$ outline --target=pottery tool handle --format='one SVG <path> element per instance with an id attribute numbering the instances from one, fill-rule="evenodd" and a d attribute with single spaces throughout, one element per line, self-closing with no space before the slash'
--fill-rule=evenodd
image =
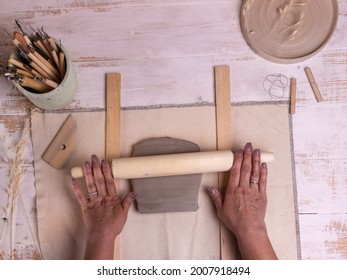
<path id="1" fill-rule="evenodd" d="M 112 162 L 112 172 L 115 179 L 130 179 L 182 175 L 216 172 L 223 172 L 229 170 L 233 163 L 233 153 L 229 150 L 225 150 L 223 151 L 216 151 L 202 152 L 160 155 L 136 157 L 113 159 Z M 79 178 L 84 176 L 83 171 L 81 167 L 76 167 L 71 170 L 72 177 Z M 261 153 L 262 162 L 270 162 L 274 160 L 274 153 Z"/>
<path id="2" fill-rule="evenodd" d="M 39 92 L 40 93 L 48 92 L 48 91 L 52 90 L 52 87 L 40 81 L 29 78 L 24 76 L 19 83 L 20 83 L 21 86 L 31 88 L 29 89 L 33 89 Z"/>

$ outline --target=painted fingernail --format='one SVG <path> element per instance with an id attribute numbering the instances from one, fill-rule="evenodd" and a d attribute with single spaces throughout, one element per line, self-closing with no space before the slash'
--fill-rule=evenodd
<path id="1" fill-rule="evenodd" d="M 76 185 L 76 179 L 75 178 L 71 178 L 71 183 L 74 185 Z"/>
<path id="2" fill-rule="evenodd" d="M 241 150 L 240 150 L 236 152 L 236 156 L 241 157 L 243 155 L 243 151 Z"/>
<path id="3" fill-rule="evenodd" d="M 135 198 L 136 200 L 137 194 L 136 192 L 132 192 L 131 195 L 131 196 L 134 200 Z"/>
<path id="4" fill-rule="evenodd" d="M 252 148 L 252 144 L 251 143 L 247 143 L 245 147 L 246 150 L 251 150 Z"/>
<path id="5" fill-rule="evenodd" d="M 213 195 L 214 193 L 215 195 L 216 191 L 214 187 L 212 187 L 208 188 L 208 190 L 209 194 Z"/>
<path id="6" fill-rule="evenodd" d="M 107 161 L 106 160 L 102 160 L 102 161 L 101 163 L 102 167 L 106 168 L 107 166 Z"/>
<path id="7" fill-rule="evenodd" d="M 92 162 L 96 163 L 97 161 L 97 157 L 94 153 L 91 157 Z"/>
<path id="8" fill-rule="evenodd" d="M 261 166 L 261 168 L 265 168 L 263 169 L 267 168 L 267 164 L 266 163 L 262 163 Z"/>
<path id="9" fill-rule="evenodd" d="M 84 164 L 84 166 L 85 170 L 89 171 L 91 168 L 90 164 L 87 160 Z"/>
<path id="10" fill-rule="evenodd" d="M 261 156 L 260 155 L 260 151 L 261 150 L 257 149 L 254 151 L 254 155 L 257 157 Z"/>

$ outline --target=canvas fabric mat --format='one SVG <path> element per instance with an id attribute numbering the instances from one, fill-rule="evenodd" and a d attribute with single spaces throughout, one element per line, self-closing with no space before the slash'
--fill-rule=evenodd
<path id="1" fill-rule="evenodd" d="M 77 122 L 77 144 L 72 156 L 64 169 L 58 172 L 41 159 L 42 154 L 68 115 L 64 113 L 43 113 L 34 111 L 31 116 L 37 198 L 39 236 L 43 257 L 47 259 L 83 259 L 85 232 L 79 205 L 70 187 L 70 170 L 73 166 L 80 165 L 94 153 L 103 159 L 105 152 L 105 112 L 86 112 L 72 113 Z M 280 259 L 296 259 L 298 255 L 295 199 L 294 194 L 295 190 L 292 171 L 291 148 L 291 132 L 287 105 L 263 104 L 262 105 L 238 106 L 232 108 L 233 151 L 243 148 L 245 142 L 252 142 L 254 147 L 275 153 L 275 162 L 269 164 L 268 189 L 268 205 L 266 219 L 269 236 Z M 215 210 L 207 194 L 207 187 L 217 185 L 217 175 L 213 173 L 203 175 L 199 193 L 199 210 L 195 212 L 144 214 L 138 213 L 135 205 L 131 206 L 127 222 L 121 235 L 121 259 L 220 259 L 219 226 Z M 216 150 L 215 106 L 127 109 L 122 111 L 122 140 L 121 157 L 130 157 L 132 145 L 146 138 L 159 137 L 174 137 L 184 139 L 198 144 L 202 151 Z M 130 189 L 129 180 L 121 180 L 119 191 L 122 196 Z"/>

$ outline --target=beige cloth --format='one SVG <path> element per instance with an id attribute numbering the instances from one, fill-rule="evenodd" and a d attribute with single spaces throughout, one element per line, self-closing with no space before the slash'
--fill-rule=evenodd
<path id="1" fill-rule="evenodd" d="M 102 158 L 104 154 L 104 142 L 105 112 L 73 113 L 77 123 L 77 146 L 65 169 L 60 171 L 55 170 L 42 160 L 41 156 L 55 134 L 66 118 L 66 114 L 32 112 L 32 135 L 33 139 L 38 212 L 39 234 L 42 252 L 45 259 L 82 259 L 85 237 L 84 228 L 78 203 L 69 185 L 71 167 L 80 165 L 94 153 Z M 276 157 L 275 162 L 269 164 L 268 197 L 268 207 L 266 219 L 269 234 L 278 256 L 282 259 L 297 259 L 296 219 L 290 143 L 291 136 L 287 106 L 269 105 L 233 107 L 232 121 L 234 141 L 233 146 L 234 151 L 243 147 L 246 142 L 251 141 L 253 146 L 265 151 L 275 152 Z M 217 184 L 217 174 L 204 174 L 199 193 L 199 210 L 195 212 L 146 214 L 137 213 L 135 206 L 131 207 L 128 219 L 121 236 L 121 259 L 219 259 L 219 225 L 214 208 L 206 192 L 207 188 Z M 132 145 L 144 139 L 154 137 L 176 137 L 197 143 L 203 151 L 216 150 L 215 110 L 213 106 L 198 107 L 167 108 L 122 110 L 122 157 L 130 157 Z M 129 189 L 129 181 L 121 181 L 120 192 L 123 196 Z"/>

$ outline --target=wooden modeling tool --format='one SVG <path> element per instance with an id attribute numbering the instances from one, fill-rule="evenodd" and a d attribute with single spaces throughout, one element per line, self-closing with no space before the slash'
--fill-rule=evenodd
<path id="1" fill-rule="evenodd" d="M 66 71 L 66 56 L 61 45 L 58 45 L 57 41 L 46 33 L 42 28 L 36 30 L 29 25 L 24 23 L 17 19 L 16 18 L 15 22 L 21 32 L 15 31 L 12 35 L 5 30 L 5 31 L 11 38 L 17 49 L 12 52 L 8 61 L 10 66 L 14 66 L 20 70 L 15 72 L 16 74 L 5 72 L 5 77 L 23 86 L 26 86 L 28 91 L 35 93 L 43 93 L 51 91 L 55 88 L 57 88 L 64 78 Z M 32 81 L 26 78 L 34 79 L 36 81 Z M 29 90 L 34 88 L 34 91 Z"/>
<path id="2" fill-rule="evenodd" d="M 30 71 L 32 70 L 31 66 L 29 66 L 16 59 L 16 58 L 11 56 L 8 60 L 8 63 L 14 65 L 19 68 L 25 70 Z"/>
<path id="3" fill-rule="evenodd" d="M 39 54 L 30 40 L 26 35 L 22 35 L 22 34 L 18 32 L 14 32 L 13 35 L 13 39 L 17 44 L 17 40 L 19 42 L 21 46 L 26 48 L 29 50 L 39 59 L 56 74 L 59 74 L 53 66 L 54 66 L 54 64 L 50 59 L 50 57 L 46 55 L 44 51 L 40 51 L 42 52 Z M 44 56 L 40 55 L 43 54 L 43 55 Z M 47 57 L 45 58 L 46 57 L 42 57 L 45 56 Z"/>
<path id="4" fill-rule="evenodd" d="M 16 42 L 17 44 L 17 42 L 23 46 L 27 46 L 28 45 L 27 41 L 23 35 L 18 32 L 14 32 L 13 35 L 13 40 L 17 40 Z"/>
<path id="5" fill-rule="evenodd" d="M 36 54 L 35 56 L 34 54 L 36 53 L 31 47 L 30 50 L 26 48 L 23 48 L 21 44 L 19 44 L 17 40 L 13 40 L 14 43 L 17 47 L 18 48 L 24 51 L 27 56 L 35 63 L 35 66 L 34 67 L 31 63 L 29 64 L 42 75 L 51 79 L 57 82 L 59 81 L 58 77 L 47 67 L 47 63 L 45 59 L 44 61 L 44 58 L 39 59 Z"/>
<path id="6" fill-rule="evenodd" d="M 31 72 L 20 68 L 18 68 L 14 65 L 12 64 L 8 64 L 8 67 L 7 65 L 6 70 L 12 73 L 18 74 L 19 75 L 24 76 L 35 79 L 35 75 Z"/>
<path id="7" fill-rule="evenodd" d="M 51 80 L 41 77 L 42 82 L 51 87 L 51 88 L 55 88 L 58 87 L 59 84 Z"/>
<path id="8" fill-rule="evenodd" d="M 290 83 L 290 114 L 295 114 L 296 108 L 296 80 L 295 78 L 291 78 Z"/>
<path id="9" fill-rule="evenodd" d="M 39 54 L 31 44 L 27 44 L 27 43 L 23 35 L 18 32 L 14 32 L 13 37 L 13 41 L 17 48 L 24 51 L 30 59 L 38 65 L 50 78 L 51 79 L 57 82 L 59 82 L 59 73 L 52 65 L 52 64 Z"/>
<path id="10" fill-rule="evenodd" d="M 50 54 L 49 49 L 48 51 L 46 47 L 43 43 L 36 35 L 33 39 L 34 39 L 33 42 L 37 48 L 38 48 L 43 52 L 47 55 L 45 56 L 50 56 Z"/>
<path id="11" fill-rule="evenodd" d="M 54 168 L 59 170 L 63 168 L 66 162 L 67 162 L 75 148 L 76 144 L 77 136 L 77 125 L 75 120 L 71 114 L 70 114 L 65 121 L 51 142 L 42 156 L 42 159 Z"/>
<path id="12" fill-rule="evenodd" d="M 316 98 L 317 102 L 322 102 L 323 100 L 322 96 L 321 95 L 320 91 L 318 87 L 312 72 L 310 68 L 306 66 L 305 71 L 306 74 L 312 89 Z"/>
<path id="13" fill-rule="evenodd" d="M 16 69 L 16 72 L 20 75 L 25 76 L 31 78 L 33 78 L 34 80 L 35 76 L 33 73 L 32 73 L 25 70 L 20 69 Z"/>
<path id="14" fill-rule="evenodd" d="M 52 87 L 45 83 L 39 80 L 35 80 L 26 76 L 22 76 L 24 77 L 19 77 L 14 80 L 19 83 L 22 87 L 26 87 L 34 90 L 40 93 L 48 92 L 48 91 L 52 90 Z"/>

